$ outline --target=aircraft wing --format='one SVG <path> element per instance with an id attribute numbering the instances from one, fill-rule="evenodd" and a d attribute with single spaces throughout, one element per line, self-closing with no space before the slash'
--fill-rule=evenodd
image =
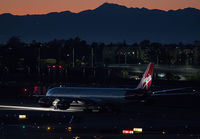
<path id="1" fill-rule="evenodd" d="M 179 88 L 171 89 L 156 91 L 152 92 L 152 96 L 168 96 L 183 95 L 193 95 L 198 93 L 198 91 L 197 90 L 193 88 L 188 87 L 186 88 Z"/>
<path id="2" fill-rule="evenodd" d="M 102 99 L 92 98 L 78 98 L 77 100 L 82 102 L 86 104 L 87 105 L 98 105 L 96 104 L 102 103 Z"/>

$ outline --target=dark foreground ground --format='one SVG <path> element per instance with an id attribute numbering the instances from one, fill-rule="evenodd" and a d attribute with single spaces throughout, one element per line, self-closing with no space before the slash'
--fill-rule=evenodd
<path id="1" fill-rule="evenodd" d="M 146 138 L 155 139 L 159 138 L 170 139 L 196 139 L 200 138 L 200 113 L 199 109 L 200 103 L 200 95 L 186 95 L 184 96 L 156 97 L 152 98 L 152 103 L 148 104 L 139 103 L 135 103 L 130 106 L 125 106 L 120 112 L 114 113 L 111 112 L 107 113 L 100 113 L 96 112 L 90 113 L 86 113 L 78 109 L 69 110 L 62 112 L 53 110 L 52 108 L 48 109 L 41 109 L 37 104 L 37 98 L 27 97 L 20 98 L 8 97 L 0 99 L 0 139 L 29 139 L 41 139 L 45 138 L 52 139 L 78 138 L 83 139 L 106 139 L 131 138 L 142 139 Z M 136 133 L 132 135 L 126 135 L 122 134 L 122 130 L 132 130 L 139 127 L 144 129 L 142 133 Z M 189 84 L 177 83 L 177 87 L 190 85 Z M 19 119 L 19 115 L 22 115 L 26 115 L 26 119 Z M 25 108 L 17 108 L 12 106 L 27 107 Z M 162 85 L 166 87 L 166 84 Z"/>

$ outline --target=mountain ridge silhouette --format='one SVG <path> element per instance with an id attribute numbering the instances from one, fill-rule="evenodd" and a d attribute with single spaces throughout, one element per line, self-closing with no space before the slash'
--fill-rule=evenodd
<path id="1" fill-rule="evenodd" d="M 38 41 L 48 41 L 54 39 L 66 39 L 75 37 L 79 37 L 89 42 L 105 42 L 105 43 L 126 41 L 128 43 L 138 42 L 147 39 L 151 41 L 155 41 L 163 43 L 179 43 L 177 42 L 189 43 L 200 39 L 200 10 L 193 8 L 189 8 L 174 10 L 165 11 L 157 9 L 137 8 L 128 8 L 124 6 L 116 4 L 108 3 L 104 3 L 95 9 L 91 10 L 86 10 L 78 13 L 74 13 L 69 11 L 57 12 L 52 12 L 47 14 L 31 15 L 25 15 L 21 16 L 17 15 L 13 15 L 9 13 L 1 14 L 0 17 L 0 31 L 0 42 L 6 42 L 10 37 L 15 36 L 19 36 L 22 40 L 27 41 L 37 40 Z"/>

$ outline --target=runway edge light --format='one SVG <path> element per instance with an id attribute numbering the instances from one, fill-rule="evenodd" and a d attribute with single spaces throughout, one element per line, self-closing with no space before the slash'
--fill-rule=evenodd
<path id="1" fill-rule="evenodd" d="M 125 134 L 134 134 L 134 131 L 132 130 L 123 130 L 122 133 Z"/>
<path id="2" fill-rule="evenodd" d="M 19 119 L 26 119 L 27 118 L 26 115 L 19 115 Z"/>
<path id="3" fill-rule="evenodd" d="M 67 126 L 67 131 L 70 132 L 72 131 L 72 127 L 70 125 L 68 128 Z"/>
<path id="4" fill-rule="evenodd" d="M 134 128 L 133 131 L 137 133 L 142 133 L 143 131 L 143 129 L 141 128 Z"/>
<path id="5" fill-rule="evenodd" d="M 46 131 L 48 131 L 52 130 L 51 129 L 50 125 L 49 127 L 48 125 L 46 129 L 48 130 Z"/>

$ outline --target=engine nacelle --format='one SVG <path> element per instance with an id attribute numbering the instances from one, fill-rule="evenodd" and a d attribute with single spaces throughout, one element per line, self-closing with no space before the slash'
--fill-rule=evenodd
<path id="1" fill-rule="evenodd" d="M 125 99 L 130 100 L 136 101 L 136 100 L 140 101 L 142 99 L 146 98 L 148 96 L 148 92 L 147 92 L 144 90 L 127 90 L 125 95 Z"/>
<path id="2" fill-rule="evenodd" d="M 69 108 L 70 106 L 70 104 L 71 102 L 65 100 L 61 100 L 57 102 L 56 106 L 58 109 L 65 110 Z"/>
<path id="3" fill-rule="evenodd" d="M 49 98 L 45 97 L 41 98 L 40 98 L 38 102 L 40 106 L 44 107 L 48 107 L 52 106 L 52 104 L 53 100 Z"/>

